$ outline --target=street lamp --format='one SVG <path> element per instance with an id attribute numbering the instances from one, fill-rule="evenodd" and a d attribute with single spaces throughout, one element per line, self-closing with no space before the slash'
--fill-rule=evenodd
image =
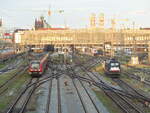
<path id="1" fill-rule="evenodd" d="M 134 65 L 139 64 L 139 60 L 137 55 L 136 52 L 136 29 L 134 28 L 135 24 L 135 22 L 133 22 L 133 51 L 131 59 L 132 64 Z"/>

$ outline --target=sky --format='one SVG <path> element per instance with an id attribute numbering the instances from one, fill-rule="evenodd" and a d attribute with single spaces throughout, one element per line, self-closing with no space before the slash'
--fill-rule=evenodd
<path id="1" fill-rule="evenodd" d="M 149 3 L 150 5 L 150 0 L 0 0 L 0 18 L 2 18 L 3 19 L 4 27 L 10 28 L 12 27 L 25 28 L 29 28 L 33 27 L 35 18 L 36 18 L 42 15 L 52 26 L 53 27 L 61 27 L 65 25 L 66 25 L 71 28 L 82 28 L 89 27 L 89 18 L 92 12 L 96 14 L 97 21 L 100 13 L 104 13 L 105 17 L 105 27 L 110 27 L 110 20 L 113 18 L 120 19 L 117 23 L 118 26 L 123 26 L 128 27 L 132 27 L 132 23 L 135 22 L 135 26 L 138 27 L 150 27 L 150 10 Z M 50 15 L 49 17 L 47 12 L 50 7 L 51 13 L 51 17 Z M 130 20 L 127 22 L 121 21 L 121 19 L 128 19 Z M 65 11 L 61 14 L 57 12 L 60 10 L 64 10 Z"/>

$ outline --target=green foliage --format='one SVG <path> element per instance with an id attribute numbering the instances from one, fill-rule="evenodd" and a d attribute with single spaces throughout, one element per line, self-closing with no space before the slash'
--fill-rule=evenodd
<path id="1" fill-rule="evenodd" d="M 0 99 L 1 100 L 0 103 L 0 112 L 1 112 L 6 109 L 9 105 L 10 104 L 12 104 L 10 102 L 14 100 L 17 95 L 22 88 L 26 82 L 27 81 L 29 80 L 30 76 L 26 73 L 23 74 L 19 76 L 18 77 L 18 78 L 13 81 L 9 86 L 8 84 L 8 89 L 5 93 L 5 95 L 1 96 Z"/>

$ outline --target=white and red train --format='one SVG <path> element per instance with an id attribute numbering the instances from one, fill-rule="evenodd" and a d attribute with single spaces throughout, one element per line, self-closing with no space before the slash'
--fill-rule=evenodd
<path id="1" fill-rule="evenodd" d="M 45 56 L 40 59 L 36 60 L 31 60 L 30 62 L 28 71 L 30 75 L 35 75 L 39 76 L 43 74 L 47 67 L 48 57 L 49 59 L 49 54 L 45 54 L 47 55 L 43 55 Z"/>

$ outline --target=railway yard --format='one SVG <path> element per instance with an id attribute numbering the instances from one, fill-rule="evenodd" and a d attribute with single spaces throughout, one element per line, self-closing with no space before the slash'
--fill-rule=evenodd
<path id="1" fill-rule="evenodd" d="M 136 67 L 131 66 L 121 63 L 121 74 L 117 77 L 111 77 L 106 74 L 103 69 L 103 62 L 107 59 L 102 56 L 92 56 L 84 54 L 74 53 L 60 54 L 55 52 L 53 53 L 49 53 L 49 57 L 42 58 L 45 59 L 40 61 L 44 64 L 46 60 L 45 72 L 41 74 L 34 73 L 32 68 L 33 66 L 37 66 L 38 63 L 34 61 L 30 64 L 29 58 L 28 54 L 24 53 L 16 56 L 15 59 L 12 59 L 8 62 L 7 60 L 4 66 L 0 68 L 0 113 L 150 113 L 150 83 L 149 72 L 150 72 L 148 64 L 146 68 Z M 39 57 L 41 55 L 35 54 Z M 31 73 L 28 72 L 31 71 Z"/>
<path id="2" fill-rule="evenodd" d="M 67 0 L 45 0 L 41 1 L 31 0 L 1 0 L 0 21 L 0 113 L 150 113 L 150 20 L 149 22 L 150 12 L 149 8 L 150 0 L 117 0 L 113 1 L 103 0 L 78 0 L 73 1 Z"/>

